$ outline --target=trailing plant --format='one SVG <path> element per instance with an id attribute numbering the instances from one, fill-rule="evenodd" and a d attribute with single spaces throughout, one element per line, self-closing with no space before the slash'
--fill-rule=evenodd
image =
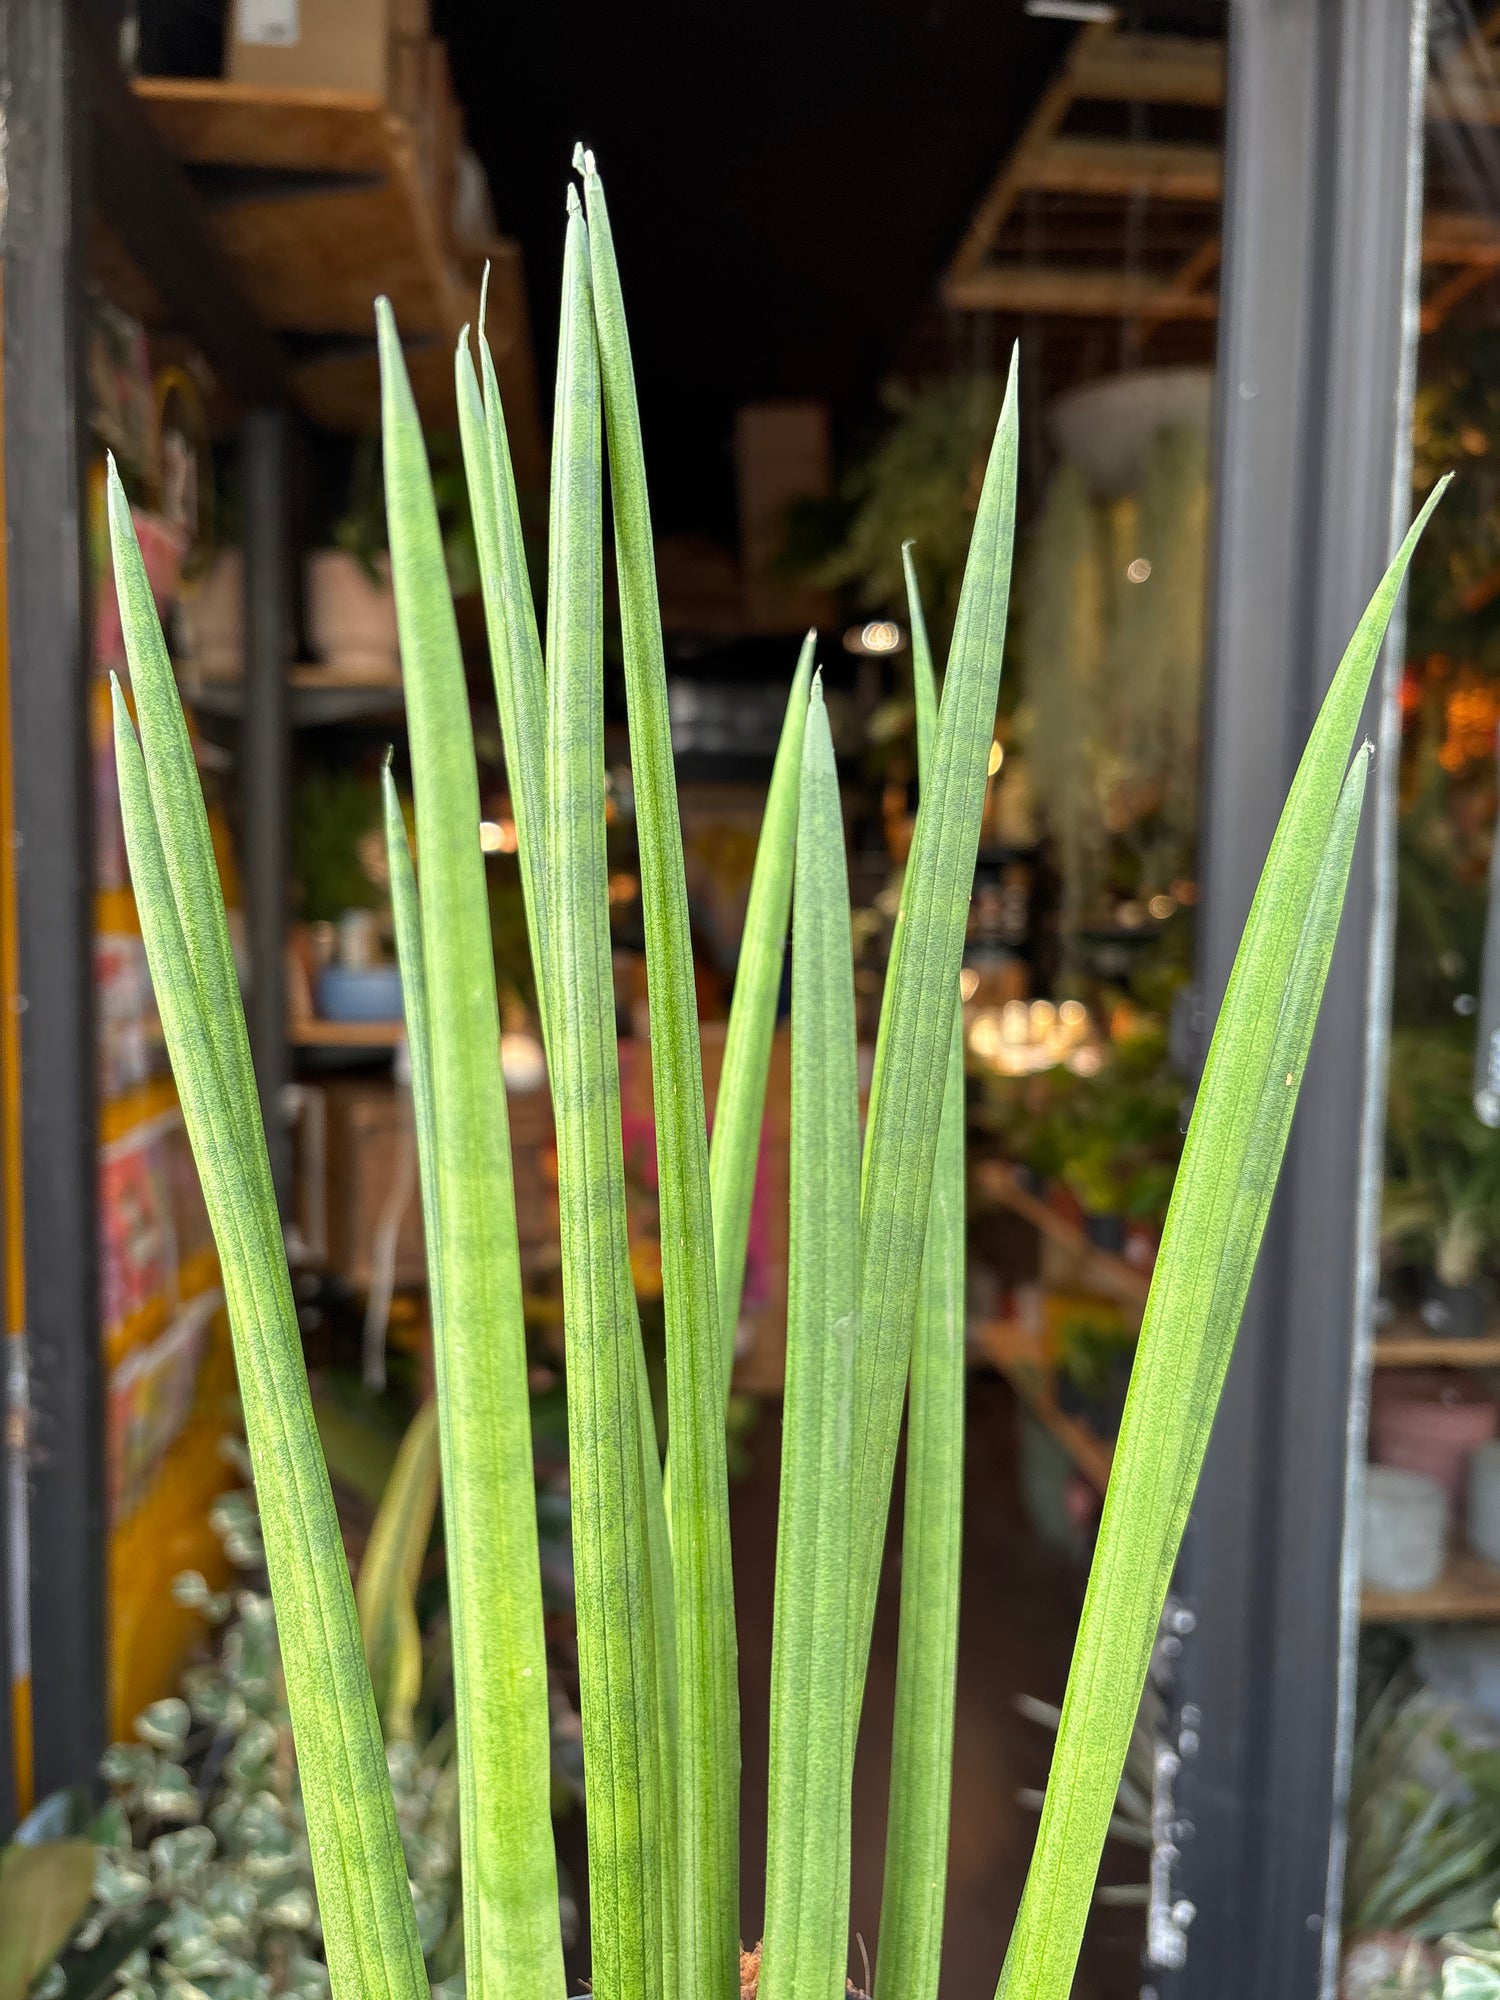
<path id="1" fill-rule="evenodd" d="M 1461 1286 L 1500 1268 L 1500 1133 L 1482 1124 L 1473 1110 L 1473 1034 L 1456 1023 L 1451 1027 L 1398 1029 L 1392 1036 L 1386 1128 L 1386 1174 L 1381 1241 L 1394 1256 L 1429 1269 L 1443 1284 Z"/>
<path id="2" fill-rule="evenodd" d="M 1166 427 L 1152 441 L 1139 494 L 1104 504 L 1095 499 L 1080 469 L 1066 462 L 1054 472 L 1028 552 L 1017 650 L 1024 706 L 1020 719 L 1041 817 L 1059 861 L 1063 937 L 1110 920 L 1108 895 L 1146 902 L 1192 870 L 1196 829 L 1197 733 L 1202 666 L 1209 493 L 1205 441 L 1193 429 Z"/>
<path id="3" fill-rule="evenodd" d="M 1430 1940 L 1483 1925 L 1500 1891 L 1500 1753 L 1464 1744 L 1443 1706 L 1427 1691 L 1398 1676 L 1374 1701 L 1359 1728 L 1353 1759 L 1348 1817 L 1350 1840 L 1345 1872 L 1343 1923 L 1347 1937 L 1391 1930 Z"/>
<path id="4" fill-rule="evenodd" d="M 214 1592 L 196 1571 L 175 1578 L 172 1596 L 195 1610 L 216 1635 L 212 1655 L 185 1671 L 178 1695 L 152 1703 L 134 1722 L 134 1740 L 111 1745 L 100 1766 L 109 1802 L 87 1825 L 91 1903 L 72 1939 L 69 1957 L 119 1948 L 108 1980 L 119 2000 L 269 2000 L 272 1994 L 324 2000 L 330 1988 L 317 1915 L 314 1875 L 290 1727 L 275 1611 L 263 1587 L 264 1559 L 253 1492 L 237 1490 L 215 1502 L 210 1520 L 240 1580 L 237 1588 Z M 361 1630 L 386 1738 L 386 1760 L 424 1955 L 434 1992 L 455 2000 L 463 1991 L 456 1765 L 446 1620 L 430 1614 L 419 1625 L 416 1594 L 437 1506 L 436 1411 L 430 1403 L 418 1412 L 398 1451 L 366 1544 L 356 1594 Z M 573 1794 L 577 1718 L 556 1675 L 551 1684 L 554 1798 L 565 1804 Z M 68 2000 L 65 1960 L 37 1990 L 36 2000 Z M 561 1566 L 547 1541 L 566 1540 L 566 1510 L 542 1535 L 553 1576 Z M 576 1926 L 576 1906 L 565 1891 L 561 1908 L 565 1927 Z M 553 1511 L 549 1495 L 537 1492 L 543 1518 Z"/>
<path id="5" fill-rule="evenodd" d="M 457 390 L 558 1136 L 559 1193 L 594 1989 L 609 2000 L 727 2000 L 738 1990 L 739 1764 L 723 1405 L 744 1244 L 733 1188 L 752 1156 L 765 1091 L 766 1009 L 794 905 L 788 1363 L 770 1726 L 772 1787 L 761 1981 L 769 2000 L 842 1990 L 849 1935 L 850 1776 L 907 1381 L 920 1443 L 908 1489 L 889 1846 L 876 1991 L 888 2000 L 932 2000 L 951 1762 L 963 1234 L 955 1206 L 960 1138 L 952 1113 L 962 945 L 973 878 L 1006 626 L 1018 423 L 1014 364 L 975 514 L 885 991 L 863 1152 L 859 1151 L 849 918 L 831 733 L 818 681 L 795 683 L 758 858 L 752 924 L 762 976 L 740 971 L 713 1150 L 708 1145 L 642 439 L 604 191 L 589 155 L 578 162 L 584 200 L 570 192 L 555 429 L 545 650 L 526 577 L 495 373 L 483 341 L 457 353 Z M 387 784 L 392 881 L 426 1200 L 458 1736 L 466 1979 L 475 2000 L 562 1994 L 557 1875 L 549 1819 L 548 1719 L 521 1292 L 468 699 L 421 433 L 389 305 L 380 305 L 386 491 L 411 743 L 420 881 Z M 1064 2000 L 1169 1581 L 1280 1163 L 1342 905 L 1369 760 L 1354 731 L 1419 520 L 1360 621 L 1291 787 L 1200 1086 L 1138 1348 L 1028 1883 L 999 1991 L 1007 2000 Z M 328 1961 L 338 1999 L 421 2000 L 426 1977 L 374 1700 L 308 1394 L 207 827 L 167 658 L 118 486 L 111 491 L 117 569 L 137 717 L 116 697 L 116 741 L 133 881 L 186 1116 L 223 1260 Z M 656 1451 L 630 1274 L 609 942 L 603 767 L 603 467 L 608 454 L 651 1016 L 670 1460 Z"/>

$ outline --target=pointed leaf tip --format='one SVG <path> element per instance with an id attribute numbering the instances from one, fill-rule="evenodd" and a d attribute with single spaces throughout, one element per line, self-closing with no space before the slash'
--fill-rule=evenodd
<path id="1" fill-rule="evenodd" d="M 486 338 L 487 316 L 487 302 L 492 266 L 491 260 L 486 257 L 483 268 L 479 298 L 478 325 L 478 335 L 481 342 Z"/>
<path id="2" fill-rule="evenodd" d="M 581 141 L 577 141 L 573 150 L 571 163 L 574 171 L 580 173 L 585 173 L 590 156 Z"/>

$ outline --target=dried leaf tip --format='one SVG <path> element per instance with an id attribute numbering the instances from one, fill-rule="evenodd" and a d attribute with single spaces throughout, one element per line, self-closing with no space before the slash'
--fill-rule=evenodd
<path id="1" fill-rule="evenodd" d="M 823 706 L 822 671 L 820 667 L 815 670 L 811 681 L 809 693 L 809 707 Z"/>
<path id="2" fill-rule="evenodd" d="M 487 319 L 487 300 L 492 266 L 490 258 L 486 258 L 482 274 L 479 298 L 478 323 L 478 335 L 482 343 L 486 337 Z"/>
<path id="3" fill-rule="evenodd" d="M 566 194 L 566 207 L 569 218 L 579 215 L 581 211 L 581 204 L 576 187 L 570 182 L 567 187 Z"/>
<path id="4" fill-rule="evenodd" d="M 575 172 L 590 178 L 597 178 L 597 171 L 594 153 L 580 142 L 576 143 L 572 159 L 572 164 Z"/>

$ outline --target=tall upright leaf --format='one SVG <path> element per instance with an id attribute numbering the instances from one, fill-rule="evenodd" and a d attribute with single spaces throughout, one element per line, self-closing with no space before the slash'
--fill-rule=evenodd
<path id="1" fill-rule="evenodd" d="M 477 550 L 493 680 L 505 752 L 527 924 L 537 958 L 546 961 L 547 917 L 545 882 L 545 693 L 543 660 L 501 401 L 483 323 L 481 304 L 479 343 L 485 382 L 482 399 L 465 331 L 455 353 L 455 380 L 461 443 Z M 537 966 L 538 994 L 543 974 Z"/>
<path id="2" fill-rule="evenodd" d="M 1368 744 L 1347 763 L 1376 659 L 1413 549 L 1445 481 L 1425 505 L 1369 604 L 1323 702 L 1273 839 L 1214 1031 L 1155 1267 L 1078 1634 L 1034 1857 L 999 1988 L 1003 2000 L 1062 2000 L 1069 1991 L 1099 1857 L 1166 1594 L 1280 1168 L 1342 909 L 1370 755 Z"/>
<path id="3" fill-rule="evenodd" d="M 629 1261 L 609 930 L 603 779 L 602 520 L 599 381 L 585 222 L 570 188 L 555 423 L 548 621 L 549 921 L 554 985 L 552 1078 L 557 1140 L 579 1655 L 586 1779 L 594 1985 L 600 1993 L 656 2000 L 663 1987 L 659 1714 L 644 1489 L 638 1339 Z"/>
<path id="4" fill-rule="evenodd" d="M 410 1740 L 424 1663 L 415 1594 L 431 1535 L 439 1496 L 439 1449 L 436 1404 L 430 1401 L 421 1405 L 402 1439 L 360 1563 L 356 1589 L 356 1603 L 377 1703 L 388 1740 Z"/>
<path id="5" fill-rule="evenodd" d="M 494 680 L 511 791 L 541 1027 L 550 1066 L 555 981 L 551 966 L 548 891 L 545 672 L 527 566 L 525 545 L 500 393 L 484 326 L 484 296 L 481 292 L 479 344 L 484 396 L 481 403 L 465 339 L 460 341 L 456 360 L 462 446 L 476 529 Z M 636 1341 L 644 1490 L 660 1712 L 663 1951 L 669 1968 L 675 1963 L 676 1669 L 670 1545 L 650 1389 L 637 1325 Z"/>
<path id="6" fill-rule="evenodd" d="M 949 1835 L 959 1603 L 965 1385 L 965 1119 L 962 1017 L 954 1013 L 910 1365 L 899 1632 L 885 1867 L 878 1938 L 876 1993 L 884 2000 L 935 2000 L 940 1968 Z M 937 716 L 937 691 L 910 543 L 903 548 L 915 682 L 919 780 L 930 767 Z"/>
<path id="7" fill-rule="evenodd" d="M 108 508 L 116 583 L 142 741 L 138 741 L 117 683 L 114 688 L 115 749 L 127 847 L 149 964 L 188 1133 L 219 1251 L 268 1564 L 282 1634 L 286 1680 L 332 1987 L 337 2000 L 425 2000 L 426 1981 L 379 1728 L 343 1546 L 314 1421 L 215 861 L 193 755 L 122 487 L 110 465 Z"/>
<path id="8" fill-rule="evenodd" d="M 741 1300 L 760 1139 L 791 902 L 803 740 L 816 638 L 810 631 L 803 643 L 788 700 L 760 830 L 725 1041 L 709 1151 L 709 1170 L 720 1332 L 724 1351 L 724 1386 L 727 1393 Z"/>
<path id="9" fill-rule="evenodd" d="M 851 1557 L 853 1634 L 850 1669 L 863 1687 L 918 1296 L 936 1150 L 997 698 L 1007 611 L 1014 521 L 1018 407 L 1015 357 L 977 510 L 939 711 L 929 781 L 923 788 L 906 871 L 886 995 L 881 1074 L 868 1116 L 861 1216 L 861 1340 L 857 1359 L 854 1421 L 855 1509 Z"/>
<path id="10" fill-rule="evenodd" d="M 733 1586 L 730 1552 L 722 1354 L 696 997 L 649 505 L 632 363 L 607 207 L 591 155 L 574 159 L 584 175 L 611 483 L 651 1024 L 651 1063 L 658 1163 L 671 1477 L 668 1504 L 672 1546 L 678 1673 L 679 1974 L 682 1993 L 696 2000 L 732 2000 L 737 1990 L 739 1736 Z"/>
<path id="11" fill-rule="evenodd" d="M 479 2000 L 516 1992 L 558 1994 L 564 1987 L 555 1858 L 550 1819 L 550 1743 L 519 1251 L 483 860 L 478 841 L 479 799 L 467 694 L 422 433 L 390 305 L 378 302 L 386 504 L 407 706 L 421 880 L 422 962 L 430 1016 L 437 1236 L 428 1253 L 437 1268 L 441 1309 L 434 1326 L 460 1772 L 466 1980 Z"/>
<path id="12" fill-rule="evenodd" d="M 820 681 L 814 681 L 806 725 L 797 844 L 793 947 L 789 1279 L 785 1391 L 772 1662 L 766 1912 L 760 1991 L 763 2000 L 824 2000 L 843 1991 L 848 1952 L 851 1755 L 849 1645 L 852 1403 L 858 1324 L 859 1111 L 848 885 L 837 774 Z"/>

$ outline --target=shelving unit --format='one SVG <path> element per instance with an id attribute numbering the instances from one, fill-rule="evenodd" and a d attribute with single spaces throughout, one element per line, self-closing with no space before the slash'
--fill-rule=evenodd
<path id="1" fill-rule="evenodd" d="M 1366 1589 L 1361 1596 L 1361 1618 L 1364 1623 L 1459 1622 L 1500 1619 L 1500 1570 L 1467 1550 L 1457 1549 L 1451 1553 L 1438 1580 L 1425 1592 L 1399 1593 Z"/>
<path id="2" fill-rule="evenodd" d="M 1419 1322 L 1402 1319 L 1376 1338 L 1374 1345 L 1375 1367 L 1396 1368 L 1446 1367 L 1463 1369 L 1500 1368 L 1500 1331 L 1474 1337 L 1445 1337 L 1432 1335 L 1421 1329 Z"/>
<path id="3" fill-rule="evenodd" d="M 1150 1273 L 1093 1243 L 1084 1231 L 1022 1184 L 1013 1168 L 1000 1161 L 981 1161 L 974 1166 L 972 1181 L 975 1197 L 994 1206 L 1004 1207 L 1031 1223 L 1038 1231 L 1067 1249 L 1077 1262 L 1081 1273 L 1096 1283 L 1100 1291 L 1125 1306 L 1137 1310 L 1143 1308 L 1150 1289 Z"/>
<path id="4" fill-rule="evenodd" d="M 455 427 L 452 350 L 465 323 L 475 318 L 482 257 L 466 269 L 449 246 L 414 128 L 378 99 L 339 91 L 266 88 L 222 81 L 142 78 L 133 87 L 158 134 L 194 181 L 218 243 L 262 321 L 286 340 L 295 399 L 305 415 L 336 430 L 368 430 L 377 419 L 379 386 L 372 300 L 382 294 L 392 302 L 423 423 L 442 430 Z M 489 336 L 506 408 L 519 479 L 534 480 L 544 464 L 520 260 L 516 245 L 502 239 L 490 246 Z"/>

